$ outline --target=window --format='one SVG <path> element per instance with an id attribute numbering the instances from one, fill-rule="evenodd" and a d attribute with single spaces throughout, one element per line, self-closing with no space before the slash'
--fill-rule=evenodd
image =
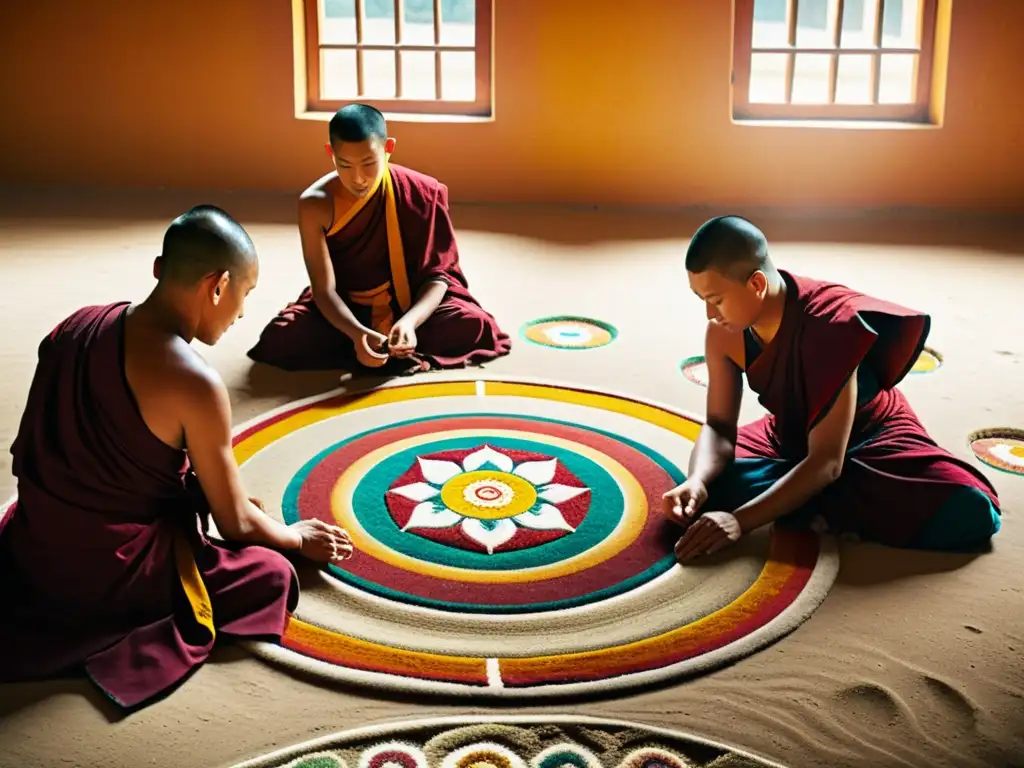
<path id="1" fill-rule="evenodd" d="M 940 0 L 734 0 L 733 114 L 736 120 L 858 120 L 932 123 L 933 66 L 935 58 L 937 14 Z"/>
<path id="2" fill-rule="evenodd" d="M 297 99 L 298 112 L 332 112 L 352 101 L 370 103 L 387 113 L 398 114 L 492 116 L 492 90 L 491 86 L 492 0 L 295 0 L 296 41 Z"/>

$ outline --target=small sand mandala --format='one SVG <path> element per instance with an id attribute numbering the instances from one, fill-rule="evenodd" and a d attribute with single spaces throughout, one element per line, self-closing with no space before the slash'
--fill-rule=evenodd
<path id="1" fill-rule="evenodd" d="M 690 733 L 646 726 L 639 723 L 581 716 L 551 714 L 544 716 L 466 716 L 417 720 L 340 732 L 240 763 L 233 768 L 436 768 L 780 768 L 775 764 L 739 749 L 707 740 Z"/>
<path id="2" fill-rule="evenodd" d="M 697 419 L 662 406 L 603 392 L 526 381 L 470 380 L 432 383 L 394 383 L 363 394 L 330 393 L 282 408 L 239 430 L 233 447 L 249 489 L 286 523 L 315 518 L 344 527 L 353 539 L 356 554 L 344 563 L 303 572 L 303 598 L 279 643 L 247 643 L 247 647 L 270 661 L 337 681 L 401 690 L 479 697 L 542 697 L 630 687 L 708 671 L 773 643 L 808 618 L 832 585 L 839 564 L 833 540 L 812 531 L 758 530 L 731 547 L 713 568 L 679 566 L 672 552 L 681 532 L 661 515 L 661 495 L 680 481 L 701 424 Z"/>
<path id="3" fill-rule="evenodd" d="M 974 432 L 968 438 L 971 449 L 979 460 L 997 469 L 1013 474 L 1024 475 L 1024 430 L 1009 428 L 994 428 Z"/>
<path id="4" fill-rule="evenodd" d="M 617 337 L 617 331 L 612 325 L 596 320 L 582 317 L 566 316 L 558 316 L 538 319 L 523 326 L 521 333 L 526 340 L 544 346 L 561 349 L 591 349 L 609 344 Z"/>
<path id="5" fill-rule="evenodd" d="M 924 347 L 919 355 L 912 368 L 910 373 L 917 374 L 931 373 L 935 371 L 942 365 L 943 359 L 942 355 L 935 350 L 928 347 Z"/>
<path id="6" fill-rule="evenodd" d="M 706 360 L 703 355 L 688 357 L 681 364 L 680 369 L 683 376 L 693 383 L 703 387 L 707 387 L 709 382 Z"/>

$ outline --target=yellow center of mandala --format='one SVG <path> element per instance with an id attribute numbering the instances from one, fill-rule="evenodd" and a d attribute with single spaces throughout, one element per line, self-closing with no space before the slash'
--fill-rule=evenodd
<path id="1" fill-rule="evenodd" d="M 537 501 L 537 491 L 530 482 L 513 474 L 492 470 L 478 470 L 457 475 L 445 483 L 441 490 L 441 498 L 447 508 L 465 517 L 487 520 L 494 520 L 512 517 L 530 510 Z"/>
<path id="2" fill-rule="evenodd" d="M 1016 457 L 1020 458 L 1024 458 L 1024 445 L 1017 445 L 1010 448 L 1010 454 Z"/>

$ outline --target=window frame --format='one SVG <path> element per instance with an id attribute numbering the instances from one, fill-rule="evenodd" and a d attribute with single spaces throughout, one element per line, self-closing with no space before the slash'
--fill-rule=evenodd
<path id="1" fill-rule="evenodd" d="M 367 44 L 360 41 L 365 13 L 365 0 L 355 0 L 357 35 L 356 43 L 336 44 L 321 44 L 319 33 L 322 0 L 293 0 L 293 18 L 296 40 L 296 105 L 298 113 L 333 113 L 345 105 L 356 102 L 370 104 L 393 118 L 411 117 L 476 118 L 493 118 L 493 0 L 475 0 L 475 39 L 472 47 L 440 44 L 441 0 L 434 0 L 435 45 L 413 45 L 400 42 L 404 0 L 395 0 L 395 44 Z M 377 98 L 370 96 L 354 96 L 348 99 L 326 99 L 321 97 L 322 50 L 356 50 L 358 89 L 364 89 L 362 51 L 395 51 L 396 88 L 401 92 L 401 51 L 432 51 L 435 55 L 435 93 L 441 94 L 441 53 L 449 51 L 475 52 L 476 99 L 472 101 L 457 101 L 438 99 Z"/>
<path id="2" fill-rule="evenodd" d="M 738 122 L 761 121 L 796 121 L 817 122 L 840 121 L 865 121 L 889 123 L 933 123 L 932 103 L 937 39 L 937 26 L 940 0 L 919 0 L 918 47 L 914 49 L 881 46 L 884 0 L 866 0 L 879 3 L 874 32 L 874 45 L 870 48 L 838 48 L 844 0 L 836 0 L 836 13 L 829 20 L 834 29 L 833 48 L 800 47 L 796 45 L 797 11 L 798 0 L 787 0 L 788 45 L 754 48 L 752 39 L 755 0 L 734 0 L 733 33 L 732 118 Z M 829 103 L 820 104 L 750 103 L 749 96 L 752 53 L 776 53 L 788 55 L 786 79 L 787 101 L 791 99 L 795 53 L 831 53 L 829 93 Z M 877 104 L 879 88 L 881 55 L 886 53 L 913 53 L 918 55 L 915 71 L 916 89 L 913 102 L 905 104 Z M 838 56 L 845 54 L 872 54 L 873 104 L 834 104 Z"/>

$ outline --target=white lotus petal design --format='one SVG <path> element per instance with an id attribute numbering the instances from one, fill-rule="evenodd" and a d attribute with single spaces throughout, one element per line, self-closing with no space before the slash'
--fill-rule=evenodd
<path id="1" fill-rule="evenodd" d="M 446 528 L 456 525 L 462 520 L 462 516 L 442 505 L 429 501 L 424 501 L 415 507 L 408 521 L 402 530 L 407 530 L 411 528 Z"/>
<path id="2" fill-rule="evenodd" d="M 486 547 L 489 554 L 493 554 L 494 549 L 510 540 L 516 534 L 517 526 L 508 518 L 495 521 L 492 529 L 484 526 L 483 521 L 473 518 L 466 518 L 462 521 L 461 529 L 469 537 Z"/>
<path id="3" fill-rule="evenodd" d="M 514 474 L 527 480 L 535 486 L 540 486 L 551 482 L 554 478 L 557 462 L 555 458 L 549 460 L 524 462 L 513 470 Z"/>
<path id="4" fill-rule="evenodd" d="M 572 532 L 574 528 L 567 523 L 559 510 L 550 504 L 543 504 L 537 510 L 520 514 L 513 519 L 524 527 L 536 530 L 564 530 Z"/>
<path id="5" fill-rule="evenodd" d="M 421 482 L 417 482 L 412 484 L 391 489 L 391 492 L 402 496 L 413 501 L 421 502 L 439 495 L 439 490 L 430 484 Z"/>
<path id="6" fill-rule="evenodd" d="M 539 489 L 538 496 L 545 501 L 555 504 L 561 503 L 574 498 L 589 490 L 588 488 L 571 486 L 560 484 L 551 484 Z"/>
<path id="7" fill-rule="evenodd" d="M 512 472 L 514 464 L 512 458 L 484 444 L 483 447 L 467 456 L 463 461 L 463 468 L 465 472 L 475 471 L 485 464 L 489 462 L 501 471 L 507 473 Z"/>
<path id="8" fill-rule="evenodd" d="M 455 476 L 462 473 L 462 470 L 456 462 L 418 458 L 419 465 L 424 478 L 430 483 L 436 485 L 442 485 Z"/>

